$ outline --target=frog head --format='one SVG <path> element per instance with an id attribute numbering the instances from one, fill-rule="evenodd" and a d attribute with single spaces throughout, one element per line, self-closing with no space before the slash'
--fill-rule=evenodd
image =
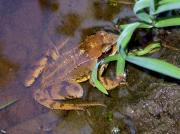
<path id="1" fill-rule="evenodd" d="M 85 52 L 89 55 L 89 57 L 93 58 L 97 58 L 101 56 L 103 56 L 101 55 L 110 51 L 114 44 L 115 44 L 118 37 L 117 35 L 113 33 L 109 33 L 104 31 L 100 31 L 98 32 L 94 35 L 92 35 L 87 38 L 86 39 L 80 46 L 81 50 Z"/>

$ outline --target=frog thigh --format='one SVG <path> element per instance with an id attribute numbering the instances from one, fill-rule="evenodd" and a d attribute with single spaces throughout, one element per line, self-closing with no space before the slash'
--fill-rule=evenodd
<path id="1" fill-rule="evenodd" d="M 49 98 L 50 98 L 54 100 L 63 100 L 68 99 L 79 98 L 83 96 L 83 90 L 81 86 L 77 83 L 73 81 L 64 80 L 62 81 L 58 81 L 54 83 L 46 88 L 41 91 L 43 91 L 45 95 L 43 96 L 47 96 L 48 94 Z"/>

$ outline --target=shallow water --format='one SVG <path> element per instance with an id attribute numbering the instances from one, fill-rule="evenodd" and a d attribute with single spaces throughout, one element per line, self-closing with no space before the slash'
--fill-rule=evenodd
<path id="1" fill-rule="evenodd" d="M 13 99 L 18 99 L 18 102 L 0 111 L 0 133 L 6 132 L 12 134 L 71 134 L 73 131 L 73 134 L 98 134 L 111 133 L 112 130 L 121 128 L 120 129 L 122 133 L 136 133 L 137 129 L 132 119 L 121 111 L 122 109 L 130 113 L 131 109 L 127 107 L 127 103 L 133 104 L 137 102 L 142 98 L 146 97 L 149 93 L 145 87 L 149 84 L 145 84 L 139 87 L 143 80 L 146 81 L 157 81 L 153 76 L 148 76 L 137 69 L 138 68 L 129 67 L 132 73 L 128 79 L 132 82 L 129 85 L 133 87 L 128 91 L 126 87 L 118 91 L 112 91 L 110 96 L 105 96 L 87 83 L 82 85 L 87 91 L 84 98 L 88 98 L 90 100 L 95 100 L 103 102 L 107 105 L 107 109 L 101 107 L 89 109 L 89 111 L 84 112 L 70 111 L 72 112 L 62 111 L 52 111 L 45 108 L 33 100 L 32 92 L 38 87 L 38 82 L 33 86 L 29 88 L 24 87 L 24 80 L 27 75 L 28 67 L 35 62 L 38 58 L 42 56 L 47 49 L 52 45 L 57 45 L 69 37 L 69 41 L 63 49 L 63 51 L 67 51 L 72 48 L 77 46 L 79 42 L 87 36 L 104 27 L 111 29 L 112 27 L 112 20 L 118 17 L 124 22 L 129 22 L 135 19 L 132 10 L 132 5 L 119 4 L 115 6 L 108 4 L 106 0 L 56 0 L 6 0 L 1 0 L 0 3 L 0 104 L 1 104 Z"/>
<path id="2" fill-rule="evenodd" d="M 54 128 L 47 131 L 45 127 L 52 123 L 56 124 L 54 127 L 63 119 L 64 114 L 69 112 L 60 112 L 61 116 L 57 117 L 55 113 L 49 114 L 49 110 L 40 105 L 33 100 L 32 93 L 35 87 L 27 88 L 23 85 L 24 80 L 27 75 L 28 67 L 35 62 L 38 58 L 42 56 L 51 43 L 57 44 L 67 38 L 70 38 L 70 40 L 64 49 L 67 50 L 77 45 L 85 36 L 93 33 L 96 28 L 107 26 L 112 26 L 111 20 L 118 16 L 122 18 L 134 15 L 130 12 L 126 13 L 131 9 L 130 5 L 126 7 L 120 6 L 112 6 L 106 3 L 108 1 L 84 0 L 56 0 L 52 1 L 48 0 L 28 0 L 30 1 L 22 0 L 1 0 L 0 3 L 0 75 L 0 100 L 1 104 L 13 99 L 18 99 L 18 102 L 11 106 L 0 111 L 0 130 L 12 133 L 42 133 L 55 133 Z M 44 116 L 48 120 L 38 121 L 41 116 Z M 49 121 L 48 117 L 50 116 L 54 116 Z M 84 129 L 90 131 L 86 126 Z M 81 115 L 75 115 L 79 118 Z"/>

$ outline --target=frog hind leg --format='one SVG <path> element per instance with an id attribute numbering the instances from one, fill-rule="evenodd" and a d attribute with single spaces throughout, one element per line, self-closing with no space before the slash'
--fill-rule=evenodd
<path id="1" fill-rule="evenodd" d="M 67 103 L 64 101 L 62 100 L 70 99 L 79 98 L 83 96 L 83 91 L 82 87 L 78 84 L 72 81 L 68 81 L 64 80 L 65 81 L 61 81 L 57 82 L 50 86 L 46 88 L 42 88 L 37 90 L 34 94 L 34 97 L 36 101 L 48 108 L 56 110 L 83 110 L 87 107 L 96 106 L 104 106 L 103 104 L 99 103 L 79 103 L 75 104 L 71 103 Z M 58 100 L 60 101 L 57 101 Z"/>

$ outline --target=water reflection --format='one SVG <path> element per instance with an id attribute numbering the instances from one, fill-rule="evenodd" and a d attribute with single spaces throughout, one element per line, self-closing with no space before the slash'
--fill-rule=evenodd
<path id="1" fill-rule="evenodd" d="M 58 1 L 54 0 L 39 0 L 40 7 L 44 10 L 49 10 L 53 12 L 54 12 L 58 11 L 59 7 L 60 7 Z"/>
<path id="2" fill-rule="evenodd" d="M 77 29 L 80 25 L 81 24 L 81 20 L 79 15 L 74 13 L 70 13 L 64 16 L 63 17 L 63 21 L 62 19 L 61 24 L 58 25 L 56 29 L 56 30 L 59 34 L 63 34 L 71 36 L 74 36 L 74 34 Z"/>
<path id="3" fill-rule="evenodd" d="M 119 7 L 114 7 L 110 5 L 104 0 L 100 1 L 96 0 L 40 0 L 31 0 L 27 1 L 19 0 L 0 0 L 0 18 L 2 18 L 0 23 L 1 37 L 6 44 L 4 48 L 2 56 L 0 50 L 0 86 L 8 84 L 10 85 L 1 94 L 0 98 L 6 99 L 5 98 L 14 96 L 20 98 L 20 101 L 15 105 L 6 111 L 1 111 L 0 116 L 0 128 L 7 128 L 10 133 L 28 133 L 29 130 L 34 132 L 33 128 L 39 131 L 39 126 L 43 126 L 43 122 L 39 121 L 37 126 L 35 122 L 26 123 L 31 119 L 35 119 L 38 114 L 41 114 L 47 111 L 32 99 L 33 97 L 32 92 L 37 89 L 34 87 L 28 89 L 22 86 L 23 79 L 27 74 L 26 69 L 43 54 L 45 49 L 47 50 L 48 45 L 50 44 L 48 38 L 49 38 L 56 42 L 62 39 L 62 42 L 69 35 L 71 39 L 68 43 L 73 47 L 80 42 L 78 41 L 88 35 L 89 35 L 100 29 L 105 25 L 111 23 L 113 17 L 114 17 L 120 12 L 121 8 Z M 66 125 L 63 130 L 67 132 L 69 126 L 72 122 L 78 134 L 81 127 L 81 131 L 87 130 L 87 132 L 93 132 L 93 127 L 91 127 L 87 121 L 90 117 L 86 115 L 83 117 L 85 119 L 83 125 L 81 122 L 80 115 L 75 114 L 65 119 L 61 117 L 57 118 L 59 122 L 58 126 L 62 125 Z M 93 93 L 89 86 L 90 93 L 87 93 L 86 97 L 89 96 L 94 99 L 98 99 L 103 102 L 106 98 L 95 89 Z M 102 114 L 94 117 L 93 118 L 91 126 L 98 126 L 98 130 L 102 125 L 101 124 L 104 118 Z M 98 111 L 94 111 L 94 115 L 101 113 L 101 109 Z M 49 118 L 43 121 L 48 124 Z M 23 77 L 16 77 L 16 73 L 18 70 L 18 75 Z M 9 83 L 14 79 L 15 83 Z M 58 133 L 58 129 L 52 129 Z M 100 115 L 102 118 L 97 121 Z M 71 48 L 66 47 L 68 51 Z M 45 117 L 49 117 L 46 114 Z M 74 122 L 71 120 L 75 119 Z M 105 122 L 104 126 L 106 126 Z"/>
<path id="4" fill-rule="evenodd" d="M 93 3 L 94 13 L 93 11 L 95 18 L 96 16 L 96 19 L 111 20 L 112 20 L 115 14 L 119 13 L 119 12 L 121 8 L 121 6 L 114 6 L 110 4 L 109 4 L 105 1 L 96 1 Z"/>
<path id="5" fill-rule="evenodd" d="M 4 16 L 9 15 L 12 13 L 16 12 L 21 6 L 22 8 L 22 2 L 21 1 L 23 0 L 14 0 L 16 1 L 12 0 L 1 0 L 0 3 L 0 16 L 2 12 Z M 6 12 L 3 11 L 6 10 Z"/>
<path id="6" fill-rule="evenodd" d="M 19 68 L 19 65 L 14 63 L 10 60 L 6 58 L 2 57 L 0 57 L 0 86 L 4 86 L 9 83 L 9 82 L 15 78 L 15 75 Z"/>
<path id="7" fill-rule="evenodd" d="M 12 61 L 12 59 L 9 59 L 1 53 L 3 53 L 2 43 L 0 43 L 0 87 L 5 86 L 8 84 L 9 84 L 10 81 L 14 79 L 16 74 L 20 67 L 20 65 Z"/>

